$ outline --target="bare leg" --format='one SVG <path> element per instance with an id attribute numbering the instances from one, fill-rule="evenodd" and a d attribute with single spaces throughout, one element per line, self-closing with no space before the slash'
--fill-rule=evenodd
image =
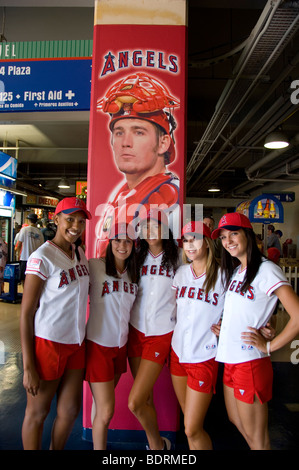
<path id="1" fill-rule="evenodd" d="M 45 381 L 41 380 L 39 390 L 37 396 L 33 396 L 27 392 L 27 404 L 22 429 L 22 438 L 24 450 L 41 450 L 42 437 L 44 422 L 49 412 L 51 405 L 51 403 L 54 397 L 59 384 L 59 380 L 49 381 Z"/>
<path id="2" fill-rule="evenodd" d="M 235 398 L 233 389 L 224 385 L 224 396 L 229 419 L 238 429 L 248 444 L 251 450 L 270 450 L 270 442 L 268 428 L 268 407 L 267 403 L 261 404 L 256 396 L 253 404 L 248 404 L 240 401 Z"/>
<path id="3" fill-rule="evenodd" d="M 95 412 L 93 421 L 92 425 L 93 445 L 94 450 L 105 450 L 107 446 L 107 436 L 109 424 L 112 418 L 114 413 L 115 401 L 114 384 L 114 380 L 106 382 L 91 383 L 90 385 L 94 399 L 94 408 Z"/>
<path id="4" fill-rule="evenodd" d="M 153 450 L 162 450 L 164 444 L 159 432 L 155 407 L 153 401 L 153 387 L 163 367 L 163 366 L 154 362 L 145 359 L 137 358 L 130 358 L 130 365 L 132 373 L 135 378 L 129 397 L 128 404 L 130 410 L 136 417 L 142 426 L 146 433 L 150 449 Z"/>
<path id="5" fill-rule="evenodd" d="M 208 394 L 199 392 L 192 389 L 187 386 L 187 376 L 172 376 L 172 381 L 176 395 L 180 404 L 184 416 L 185 432 L 187 437 L 190 450 L 212 450 L 212 443 L 210 438 L 204 429 L 204 420 L 213 395 L 212 393 Z"/>
<path id="6" fill-rule="evenodd" d="M 184 415 L 185 431 L 188 441 L 190 450 L 212 450 L 212 443 L 210 437 L 204 429 L 204 420 L 213 396 L 213 393 L 203 393 L 192 389 L 187 386 L 186 398 L 185 413 Z"/>
<path id="7" fill-rule="evenodd" d="M 84 374 L 84 369 L 68 369 L 63 376 L 58 390 L 57 401 L 57 415 L 52 430 L 52 438 L 50 448 L 52 450 L 62 450 L 65 446 L 81 407 L 83 378 Z"/>
<path id="8" fill-rule="evenodd" d="M 186 394 L 187 388 L 187 376 L 181 376 L 171 375 L 172 382 L 176 396 L 178 400 L 183 414 L 185 413 Z"/>

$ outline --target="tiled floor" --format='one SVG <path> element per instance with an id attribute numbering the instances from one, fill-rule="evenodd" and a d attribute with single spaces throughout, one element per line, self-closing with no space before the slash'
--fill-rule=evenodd
<path id="1" fill-rule="evenodd" d="M 26 403 L 25 392 L 22 385 L 22 363 L 19 330 L 20 304 L 7 303 L 0 300 L 0 450 L 22 450 L 21 429 Z M 274 374 L 273 398 L 269 405 L 269 424 L 272 450 L 297 450 L 299 439 L 299 364 L 292 364 L 290 360 L 292 352 L 295 360 L 299 361 L 299 342 L 297 343 L 298 354 L 288 345 L 283 350 L 272 355 Z M 215 450 L 246 450 L 247 446 L 235 428 L 228 422 L 224 406 L 222 392 L 221 377 L 219 377 L 217 393 L 213 399 L 206 420 L 206 427 L 211 436 Z M 82 439 L 82 413 L 77 420 L 70 438 L 65 449 L 80 450 L 92 450 L 92 443 Z M 50 414 L 47 419 L 44 430 L 43 448 L 47 449 L 49 445 L 52 422 L 55 415 L 55 403 L 53 403 Z M 183 429 L 178 432 L 176 450 L 187 450 Z M 279 310 L 277 327 L 278 331 L 286 321 L 286 314 Z"/>

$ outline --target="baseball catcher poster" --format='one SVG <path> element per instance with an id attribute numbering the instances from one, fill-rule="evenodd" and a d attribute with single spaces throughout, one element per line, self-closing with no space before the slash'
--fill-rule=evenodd
<path id="1" fill-rule="evenodd" d="M 124 2 L 117 0 L 95 0 L 94 44 L 93 49 L 87 191 L 87 205 L 93 216 L 87 231 L 86 244 L 88 258 L 104 257 L 108 239 L 115 224 L 123 222 L 132 224 L 138 237 L 138 216 L 152 207 L 158 207 L 166 213 L 175 238 L 180 238 L 182 211 L 185 194 L 185 167 L 186 75 L 186 11 L 185 0 L 149 0 L 145 1 L 131 0 Z"/>

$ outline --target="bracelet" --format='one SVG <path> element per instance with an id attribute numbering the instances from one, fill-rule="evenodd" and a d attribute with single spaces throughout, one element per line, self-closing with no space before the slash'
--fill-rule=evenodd
<path id="1" fill-rule="evenodd" d="M 270 346 L 271 342 L 269 340 L 267 343 L 267 353 L 269 357 L 270 355 Z"/>

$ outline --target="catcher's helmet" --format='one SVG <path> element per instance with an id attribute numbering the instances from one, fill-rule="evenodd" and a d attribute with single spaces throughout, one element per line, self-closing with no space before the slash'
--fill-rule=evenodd
<path id="1" fill-rule="evenodd" d="M 177 126 L 175 120 L 170 110 L 179 106 L 179 102 L 171 95 L 163 84 L 156 79 L 142 72 L 138 72 L 118 81 L 109 88 L 104 98 L 97 101 L 97 108 L 111 114 L 110 129 L 112 129 L 115 122 L 120 119 L 127 118 L 133 118 L 144 119 L 153 123 L 161 127 L 171 138 L 171 144 L 168 151 L 170 155 L 170 162 L 174 161 L 175 155 L 173 132 Z M 166 107 L 170 111 L 164 111 Z"/>

